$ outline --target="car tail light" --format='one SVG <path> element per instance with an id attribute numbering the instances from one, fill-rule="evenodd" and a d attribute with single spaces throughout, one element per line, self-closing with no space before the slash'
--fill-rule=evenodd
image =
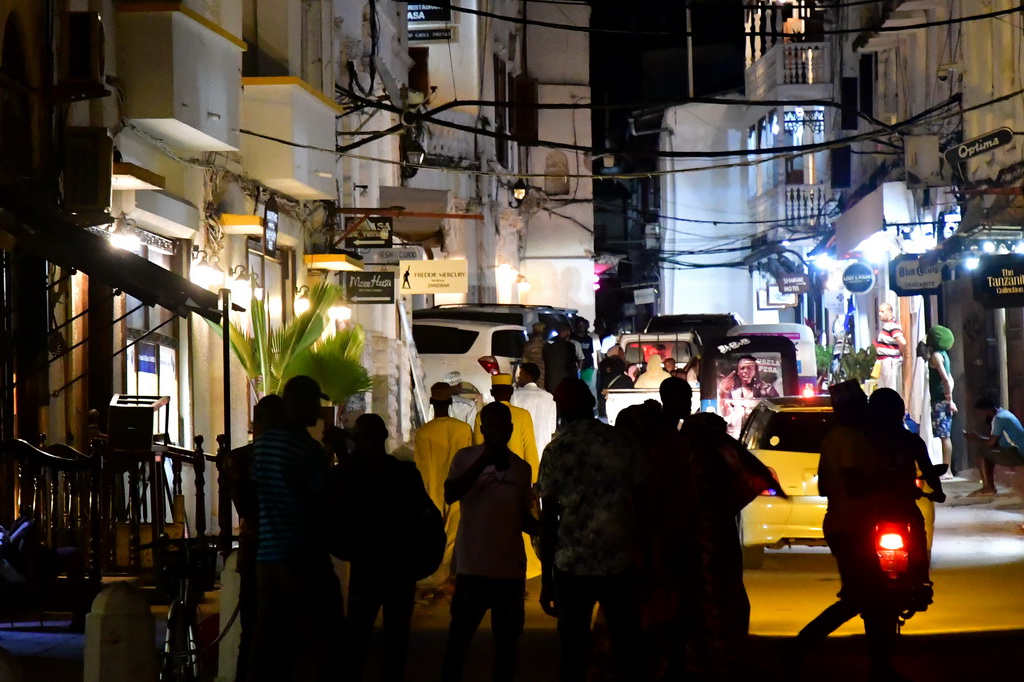
<path id="1" fill-rule="evenodd" d="M 815 390 L 812 385 L 808 384 L 804 388 L 802 392 L 802 396 L 806 398 L 811 398 L 815 396 Z"/>
<path id="2" fill-rule="evenodd" d="M 777 494 L 775 490 L 770 488 L 762 491 L 759 495 L 766 496 L 774 496 Z M 773 478 L 779 484 L 779 479 L 775 470 L 771 467 L 767 467 Z"/>
<path id="3" fill-rule="evenodd" d="M 478 359 L 478 362 L 481 366 L 488 374 L 495 375 L 500 373 L 500 368 L 497 360 L 495 356 L 484 356 Z"/>

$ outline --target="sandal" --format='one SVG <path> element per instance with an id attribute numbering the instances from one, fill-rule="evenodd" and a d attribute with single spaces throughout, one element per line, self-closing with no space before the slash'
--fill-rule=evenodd
<path id="1" fill-rule="evenodd" d="M 996 490 L 992 490 L 981 488 L 971 492 L 964 496 L 969 498 L 980 497 L 989 497 L 994 496 L 997 494 Z"/>

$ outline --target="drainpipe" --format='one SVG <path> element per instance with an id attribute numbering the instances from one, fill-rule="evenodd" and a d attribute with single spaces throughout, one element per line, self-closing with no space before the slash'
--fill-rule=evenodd
<path id="1" fill-rule="evenodd" d="M 1006 312 L 1004 308 L 999 308 L 994 311 L 994 327 L 995 331 L 998 365 L 1000 369 L 999 384 L 999 405 L 1005 408 L 1009 403 L 1008 378 L 1008 357 L 1006 337 Z"/>

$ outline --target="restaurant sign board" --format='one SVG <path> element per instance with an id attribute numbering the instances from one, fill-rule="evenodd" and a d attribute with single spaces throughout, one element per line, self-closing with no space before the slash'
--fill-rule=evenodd
<path id="1" fill-rule="evenodd" d="M 926 259 L 923 254 L 900 254 L 889 263 L 890 289 L 900 296 L 927 295 L 937 294 L 941 288 L 944 263 L 936 258 Z"/>

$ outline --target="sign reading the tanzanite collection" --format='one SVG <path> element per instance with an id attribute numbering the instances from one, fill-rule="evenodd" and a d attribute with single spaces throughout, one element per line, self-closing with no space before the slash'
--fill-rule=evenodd
<path id="1" fill-rule="evenodd" d="M 980 259 L 980 263 L 974 274 L 974 298 L 983 306 L 988 309 L 1024 307 L 1024 255 L 1014 254 L 984 256 Z"/>
<path id="2" fill-rule="evenodd" d="M 347 300 L 355 304 L 387 304 L 395 302 L 395 272 L 366 272 L 344 271 L 342 275 L 342 283 L 345 289 Z"/>
<path id="3" fill-rule="evenodd" d="M 860 261 L 855 261 L 848 266 L 844 271 L 842 277 L 842 282 L 845 289 L 851 293 L 858 294 L 862 294 L 874 287 L 875 281 L 875 274 L 873 269 L 867 264 Z"/>
<path id="4" fill-rule="evenodd" d="M 912 254 L 901 254 L 893 259 L 890 263 L 890 289 L 901 296 L 926 295 L 936 294 L 941 287 L 944 262 L 935 259 L 926 261 L 922 255 Z"/>

